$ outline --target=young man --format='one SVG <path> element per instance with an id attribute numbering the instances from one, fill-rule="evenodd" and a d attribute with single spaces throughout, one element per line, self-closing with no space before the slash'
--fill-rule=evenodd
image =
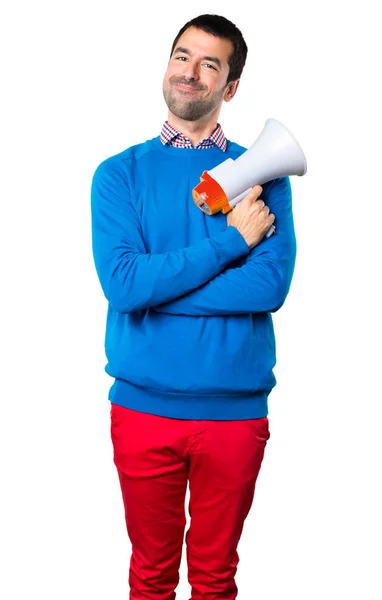
<path id="1" fill-rule="evenodd" d="M 207 216 L 194 205 L 191 193 L 203 173 L 229 157 L 236 159 L 245 149 L 226 139 L 217 119 L 222 105 L 235 97 L 248 49 L 238 28 L 223 17 L 205 14 L 184 25 L 174 42 L 162 89 L 169 113 L 160 135 L 104 161 L 95 172 L 92 188 L 93 249 L 96 268 L 105 295 L 109 303 L 105 346 L 108 362 L 105 370 L 114 380 L 109 396 L 111 403 L 111 435 L 124 504 L 127 529 L 132 546 L 129 576 L 130 599 L 170 600 L 175 598 L 186 522 L 184 503 L 188 481 L 190 488 L 190 528 L 186 534 L 188 575 L 193 600 L 205 598 L 233 600 L 238 595 L 234 577 L 239 559 L 237 549 L 245 519 L 253 502 L 255 485 L 269 436 L 267 398 L 274 385 L 275 346 L 271 314 L 283 304 L 290 286 L 295 262 L 295 243 L 289 178 L 281 178 L 255 188 L 230 213 Z M 264 236 L 276 218 L 277 230 L 270 238 Z"/>

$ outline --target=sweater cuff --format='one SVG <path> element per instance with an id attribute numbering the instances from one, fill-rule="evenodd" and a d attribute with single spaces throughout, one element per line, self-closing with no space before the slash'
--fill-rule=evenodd
<path id="1" fill-rule="evenodd" d="M 250 249 L 245 240 L 236 227 L 232 226 L 228 226 L 225 231 L 221 232 L 214 240 L 217 244 L 219 250 L 230 262 L 242 256 L 249 254 Z"/>

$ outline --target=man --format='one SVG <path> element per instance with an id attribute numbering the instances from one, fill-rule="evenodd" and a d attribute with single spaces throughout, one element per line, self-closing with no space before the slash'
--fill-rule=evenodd
<path id="1" fill-rule="evenodd" d="M 109 303 L 105 346 L 108 362 L 105 370 L 114 380 L 109 396 L 111 403 L 111 435 L 125 509 L 127 530 L 132 546 L 129 576 L 130 599 L 175 599 L 186 519 L 184 505 L 188 481 L 190 488 L 190 528 L 186 535 L 188 574 L 193 600 L 205 598 L 233 600 L 238 593 L 234 578 L 239 558 L 236 550 L 245 520 L 253 501 L 255 485 L 269 434 L 267 398 L 274 384 L 275 347 L 271 316 L 285 301 L 293 274 L 296 253 L 289 178 L 281 178 L 255 188 L 230 213 L 207 216 L 195 206 L 191 193 L 203 173 L 229 157 L 235 159 L 246 150 L 226 139 L 217 119 L 222 105 L 235 97 L 248 49 L 238 28 L 223 17 L 205 14 L 185 24 L 174 41 L 162 88 L 169 113 L 160 135 L 104 161 L 94 175 L 92 190 L 93 249 L 96 268 L 105 295 Z M 277 231 L 270 238 L 264 236 L 276 219 Z"/>

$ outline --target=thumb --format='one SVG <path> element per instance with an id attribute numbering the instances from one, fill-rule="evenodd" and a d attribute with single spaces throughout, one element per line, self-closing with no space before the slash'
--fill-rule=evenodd
<path id="1" fill-rule="evenodd" d="M 259 198 L 263 190 L 262 186 L 257 184 L 258 185 L 253 186 L 251 192 L 252 193 L 254 193 L 256 199 Z"/>
<path id="2" fill-rule="evenodd" d="M 257 199 L 258 191 L 254 188 L 252 188 L 239 204 L 243 204 L 247 206 L 249 206 Z"/>

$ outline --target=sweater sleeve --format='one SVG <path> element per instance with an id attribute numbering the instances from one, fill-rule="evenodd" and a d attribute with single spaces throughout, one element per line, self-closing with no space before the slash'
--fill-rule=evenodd
<path id="1" fill-rule="evenodd" d="M 244 239 L 234 227 L 230 227 L 211 238 L 207 238 L 192 246 L 159 254 L 148 253 L 145 247 L 140 220 L 134 205 L 134 199 L 131 195 L 127 172 L 122 163 L 109 158 L 99 166 L 93 177 L 91 192 L 92 244 L 95 266 L 105 297 L 114 309 L 122 313 L 156 306 L 177 298 L 206 283 L 220 272 L 231 262 L 241 256 L 248 254 L 249 249 Z"/>
<path id="2" fill-rule="evenodd" d="M 288 294 L 294 270 L 296 253 L 296 243 L 292 211 L 292 198 L 289 178 L 285 177 L 273 181 L 263 198 L 275 217 L 276 233 L 269 238 L 264 238 L 260 244 L 253 249 L 240 266 L 231 266 L 197 289 L 172 302 L 156 307 L 157 311 L 178 315 L 205 316 L 227 315 L 262 312 L 275 312 L 282 306 Z"/>

